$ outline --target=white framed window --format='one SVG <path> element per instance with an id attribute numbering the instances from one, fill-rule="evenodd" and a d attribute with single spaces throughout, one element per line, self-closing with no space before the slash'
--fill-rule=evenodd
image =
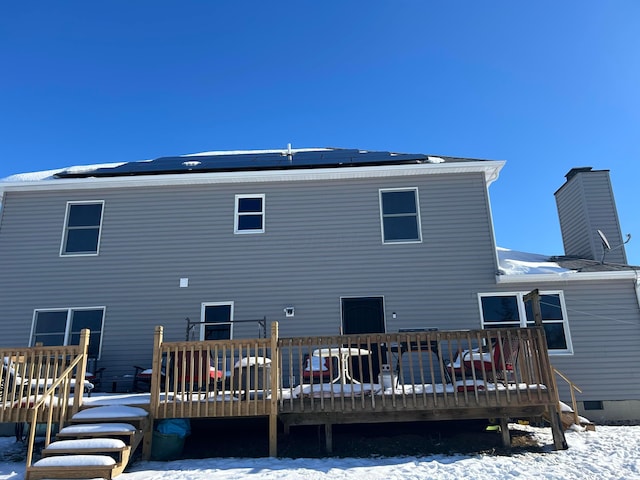
<path id="1" fill-rule="evenodd" d="M 265 233 L 265 194 L 244 194 L 235 196 L 235 210 L 234 233 L 238 234 Z"/>
<path id="2" fill-rule="evenodd" d="M 213 303 L 202 303 L 201 312 L 201 317 L 200 340 L 228 340 L 233 338 L 233 322 L 234 302 L 215 302 Z"/>
<path id="3" fill-rule="evenodd" d="M 31 347 L 40 342 L 43 346 L 78 345 L 81 329 L 90 329 L 90 336 L 88 352 L 91 358 L 100 359 L 105 313 L 106 307 L 101 307 L 87 307 L 56 309 L 35 309 L 33 318 L 30 341 Z"/>
<path id="4" fill-rule="evenodd" d="M 529 292 L 494 292 L 496 293 L 478 293 L 482 328 L 517 327 L 530 327 L 534 326 L 533 310 L 530 302 L 524 302 L 524 296 Z M 547 342 L 548 350 L 551 355 L 564 354 L 572 354 L 573 350 L 570 333 L 567 313 L 563 291 L 544 291 L 539 293 L 543 326 Z"/>
<path id="5" fill-rule="evenodd" d="M 63 235 L 61 245 L 60 256 L 98 255 L 99 249 L 104 205 L 104 201 L 84 201 L 80 202 L 67 202 Z"/>
<path id="6" fill-rule="evenodd" d="M 420 214 L 417 188 L 411 187 L 412 188 L 390 189 L 380 189 L 379 192 L 382 238 L 383 243 L 417 243 L 422 242 Z"/>

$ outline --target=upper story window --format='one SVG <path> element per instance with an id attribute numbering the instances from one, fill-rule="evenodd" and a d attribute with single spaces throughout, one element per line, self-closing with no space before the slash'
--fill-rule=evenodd
<path id="1" fill-rule="evenodd" d="M 479 294 L 482 328 L 515 327 L 529 327 L 534 326 L 533 310 L 530 302 L 524 302 L 525 293 L 521 292 L 511 293 Z M 541 292 L 540 301 L 542 320 L 548 348 L 550 354 L 569 354 L 573 353 L 565 304 L 562 292 Z"/>
<path id="2" fill-rule="evenodd" d="M 68 202 L 66 211 L 65 224 L 61 248 L 61 255 L 71 256 L 72 255 L 97 255 L 99 250 L 101 228 L 103 213 L 104 201 L 89 201 L 87 202 Z"/>
<path id="3" fill-rule="evenodd" d="M 406 188 L 402 189 L 380 189 L 380 206 L 383 243 L 414 243 L 422 241 L 421 232 L 421 227 L 417 188 Z"/>
<path id="4" fill-rule="evenodd" d="M 238 234 L 253 233 L 265 233 L 265 194 L 258 194 L 256 195 L 236 195 L 235 200 L 235 210 L 234 233 Z"/>
<path id="5" fill-rule="evenodd" d="M 40 342 L 44 346 L 75 345 L 79 343 L 81 329 L 90 329 L 90 336 L 88 352 L 91 358 L 99 358 L 101 346 L 105 307 L 92 307 L 90 308 L 76 308 L 41 310 L 35 310 L 30 341 L 30 346 Z"/>

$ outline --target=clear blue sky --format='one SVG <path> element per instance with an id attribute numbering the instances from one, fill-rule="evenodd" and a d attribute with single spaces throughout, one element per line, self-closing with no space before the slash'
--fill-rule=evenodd
<path id="1" fill-rule="evenodd" d="M 328 146 L 460 156 L 508 161 L 499 179 L 490 189 L 498 245 L 508 248 L 546 254 L 563 254 L 553 192 L 561 186 L 568 170 L 579 165 L 610 170 L 623 232 L 635 235 L 626 249 L 630 263 L 640 264 L 640 216 L 637 212 L 640 178 L 640 3 L 636 0 L 539 2 L 485 1 L 430 2 L 426 0 L 289 2 L 118 0 L 113 1 L 1 2 L 0 13 L 0 176 L 74 165 L 137 160 L 209 150 Z"/>

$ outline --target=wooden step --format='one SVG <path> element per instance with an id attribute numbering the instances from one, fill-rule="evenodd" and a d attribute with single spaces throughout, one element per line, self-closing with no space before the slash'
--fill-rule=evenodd
<path id="1" fill-rule="evenodd" d="M 55 438 L 60 439 L 72 439 L 109 438 L 115 438 L 123 440 L 125 444 L 131 447 L 133 453 L 142 439 L 143 432 L 132 425 L 127 423 L 88 423 L 86 424 L 76 424 L 67 426 L 60 430 Z"/>
<path id="2" fill-rule="evenodd" d="M 560 416 L 563 427 L 566 430 L 571 428 L 575 424 L 573 412 L 569 412 L 563 411 Z M 595 424 L 588 420 L 582 417 L 579 417 L 580 422 L 580 426 L 584 427 L 587 430 L 591 431 L 595 431 Z"/>
<path id="3" fill-rule="evenodd" d="M 58 456 L 63 455 L 93 455 L 100 454 L 115 457 L 116 462 L 120 465 L 126 466 L 128 464 L 132 448 L 119 439 L 105 438 L 90 438 L 88 439 L 81 439 L 61 440 L 53 442 L 49 446 L 42 450 L 42 457 Z"/>
<path id="4" fill-rule="evenodd" d="M 78 412 L 72 417 L 71 422 L 75 424 L 80 423 L 104 423 L 111 422 L 118 423 L 122 422 L 134 424 L 139 429 L 144 431 L 149 414 L 144 408 L 121 405 L 115 405 L 111 406 L 101 406 L 84 409 Z"/>
<path id="5" fill-rule="evenodd" d="M 43 458 L 32 465 L 27 467 L 25 474 L 25 480 L 41 480 L 47 478 L 82 479 L 103 478 L 109 480 L 123 472 L 124 466 L 117 463 L 111 456 L 105 455 L 68 455 L 66 456 L 55 456 Z"/>

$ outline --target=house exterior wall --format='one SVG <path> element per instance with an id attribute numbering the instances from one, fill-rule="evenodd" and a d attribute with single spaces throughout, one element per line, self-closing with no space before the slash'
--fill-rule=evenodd
<path id="1" fill-rule="evenodd" d="M 566 255 L 601 261 L 603 250 L 597 231 L 599 229 L 604 232 L 613 250 L 606 253 L 605 262 L 623 264 L 627 263 L 624 247 L 619 247 L 623 242 L 614 198 L 608 171 L 596 171 L 590 170 L 576 173 L 568 178 L 566 183 L 555 193 L 565 251 Z"/>
<path id="2" fill-rule="evenodd" d="M 573 348 L 573 354 L 551 356 L 551 363 L 566 375 L 583 390 L 584 394 L 578 394 L 579 400 L 596 401 L 621 400 L 640 400 L 640 373 L 634 366 L 637 362 L 637 351 L 640 344 L 640 309 L 635 292 L 635 282 L 631 280 L 610 280 L 535 283 L 535 285 L 525 282 L 519 284 L 499 285 L 497 291 L 529 291 L 537 287 L 540 291 L 562 290 L 564 296 Z M 558 378 L 558 385 L 562 398 L 567 402 L 570 398 L 570 394 L 565 382 Z"/>
<path id="3" fill-rule="evenodd" d="M 154 325 L 164 325 L 166 340 L 185 339 L 186 317 L 199 321 L 202 302 L 234 302 L 234 320 L 263 318 L 280 321 L 280 336 L 340 334 L 340 298 L 346 296 L 383 296 L 387 329 L 434 327 L 446 330 L 478 326 L 477 286 L 486 289 L 495 284 L 496 259 L 486 183 L 481 173 L 322 181 L 283 182 L 123 188 L 38 192 L 5 192 L 4 216 L 0 229 L 0 262 L 4 271 L 0 278 L 1 343 L 24 345 L 29 339 L 34 308 L 106 306 L 101 362 L 108 376 L 132 373 L 132 365 L 150 362 Z M 381 236 L 379 188 L 418 187 L 423 243 L 383 244 Z M 101 200 L 105 202 L 99 256 L 61 257 L 59 253 L 67 201 Z M 233 235 L 235 194 L 265 194 L 266 233 Z M 257 323 L 235 324 L 234 338 L 257 336 Z M 284 318 L 283 307 L 295 306 L 295 317 Z M 188 288 L 179 288 L 179 278 L 189 278 Z"/>
<path id="4" fill-rule="evenodd" d="M 574 354 L 552 356 L 552 363 L 584 390 L 579 400 L 603 401 L 610 406 L 617 401 L 640 402 L 639 377 L 634 368 L 640 339 L 638 299 L 633 281 L 608 279 L 583 281 L 496 283 L 496 254 L 486 181 L 482 173 L 445 173 L 441 174 L 370 178 L 149 186 L 56 190 L 6 191 L 4 196 L 0 232 L 0 341 L 4 346 L 24 345 L 29 341 L 34 309 L 106 306 L 100 365 L 106 367 L 105 378 L 133 374 L 133 366 L 150 364 L 154 326 L 164 325 L 166 341 L 185 339 L 186 317 L 199 322 L 202 303 L 233 302 L 235 320 L 261 319 L 279 321 L 281 337 L 340 334 L 340 297 L 383 296 L 387 332 L 396 332 L 399 328 L 480 329 L 479 293 L 560 290 L 564 293 Z M 379 189 L 417 187 L 422 234 L 422 243 L 382 244 Z M 105 201 L 99 256 L 60 257 L 60 249 L 67 201 Z M 234 201 L 237 194 L 265 194 L 265 233 L 234 235 Z M 233 325 L 233 338 L 256 337 L 259 331 L 257 323 L 247 322 Z M 577 189 L 562 187 L 562 195 L 579 195 Z M 295 317 L 285 317 L 283 308 L 295 306 Z M 559 381 L 562 399 L 570 399 L 567 388 Z M 179 288 L 180 278 L 188 278 L 188 288 Z"/>

